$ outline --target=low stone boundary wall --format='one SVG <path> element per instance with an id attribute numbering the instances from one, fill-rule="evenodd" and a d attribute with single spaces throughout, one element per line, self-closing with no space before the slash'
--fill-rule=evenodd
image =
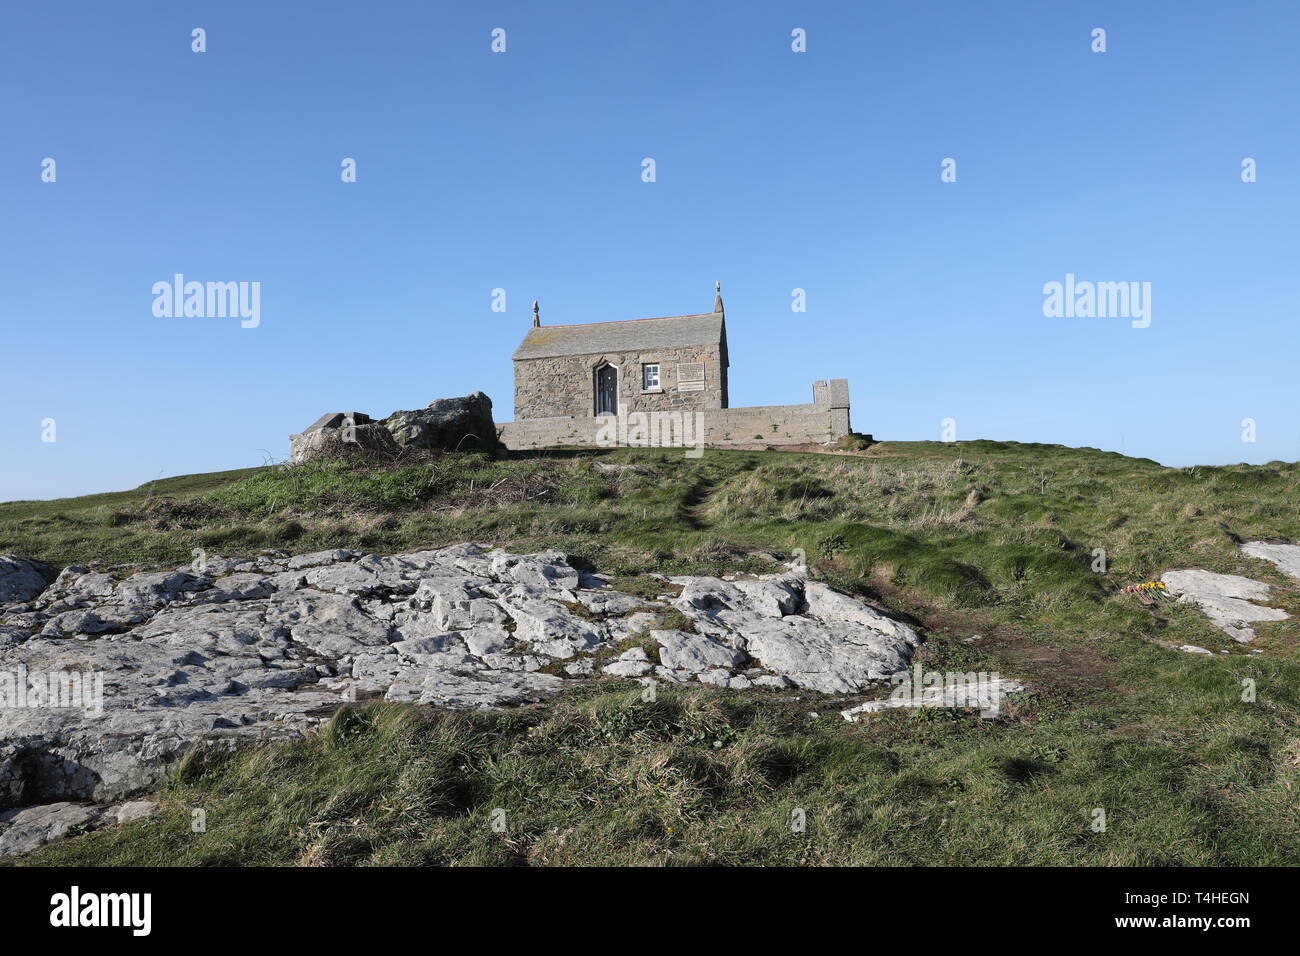
<path id="1" fill-rule="evenodd" d="M 785 445 L 832 442 L 851 432 L 847 379 L 815 381 L 812 404 L 745 407 L 693 412 L 625 412 L 618 416 L 539 418 L 497 424 L 500 442 L 513 451 L 569 445 L 613 447 L 622 445 L 652 447 L 752 445 L 758 443 Z"/>

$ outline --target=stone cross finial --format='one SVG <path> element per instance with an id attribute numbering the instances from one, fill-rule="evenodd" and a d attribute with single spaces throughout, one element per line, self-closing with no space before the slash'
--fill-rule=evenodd
<path id="1" fill-rule="evenodd" d="M 720 280 L 715 282 L 715 292 L 714 313 L 723 313 L 724 309 L 720 289 Z"/>
<path id="2" fill-rule="evenodd" d="M 532 312 L 533 310 L 532 326 L 535 328 L 540 327 L 539 306 L 539 302 L 534 299 Z"/>

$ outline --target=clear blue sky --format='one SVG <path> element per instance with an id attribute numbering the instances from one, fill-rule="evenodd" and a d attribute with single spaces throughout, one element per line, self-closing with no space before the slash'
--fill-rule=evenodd
<path id="1" fill-rule="evenodd" d="M 156 477 L 247 466 L 287 456 L 287 437 L 329 410 L 361 410 L 377 416 L 482 388 L 495 400 L 498 421 L 512 418 L 511 355 L 539 298 L 544 322 L 557 324 L 708 311 L 716 278 L 727 302 L 733 405 L 806 402 L 814 378 L 848 377 L 854 427 L 883 439 L 939 439 L 942 419 L 955 418 L 958 437 L 1087 444 L 1177 465 L 1298 458 L 1297 223 L 1300 217 L 1300 4 L 1277 2 L 682 2 L 630 3 L 84 2 L 7 5 L 0 17 L 0 310 L 4 412 L 0 419 L 0 499 L 53 497 L 130 487 Z M 249 330 L 232 319 L 154 317 L 152 285 L 180 271 L 189 279 L 262 283 L 261 326 Z M 1045 318 L 1042 286 L 1065 277 L 1152 283 L 1152 326 L 1135 330 L 1126 319 Z M 358 160 L 358 183 L 340 182 L 342 158 Z M 1258 160 L 1258 183 L 1241 182 L 1242 158 Z M 1107 29 L 1107 53 L 1090 52 L 1092 28 Z M 207 30 L 207 53 L 190 52 L 192 28 Z M 42 158 L 57 160 L 57 183 L 40 182 Z M 494 27 L 507 30 L 507 53 L 489 52 Z M 957 183 L 939 181 L 944 157 L 957 159 Z M 807 289 L 807 313 L 790 312 L 793 288 Z M 657 183 L 641 182 L 642 158 L 657 160 Z M 794 27 L 807 29 L 807 53 L 790 51 Z M 508 312 L 490 311 L 495 287 L 507 289 Z M 1257 442 L 1240 440 L 1245 417 L 1257 421 Z M 57 442 L 41 442 L 44 418 L 56 420 Z"/>

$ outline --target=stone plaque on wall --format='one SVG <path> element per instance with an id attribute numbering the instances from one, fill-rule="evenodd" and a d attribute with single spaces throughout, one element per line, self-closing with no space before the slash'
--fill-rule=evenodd
<path id="1" fill-rule="evenodd" d="M 700 391 L 705 390 L 705 363 L 682 363 L 677 365 L 677 391 Z"/>

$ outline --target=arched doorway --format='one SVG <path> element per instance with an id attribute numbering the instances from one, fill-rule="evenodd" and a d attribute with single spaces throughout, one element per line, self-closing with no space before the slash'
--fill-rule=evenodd
<path id="1" fill-rule="evenodd" d="M 595 383 L 595 415 L 616 415 L 618 398 L 618 375 L 617 368 L 607 363 L 603 363 L 596 367 L 594 375 Z"/>

